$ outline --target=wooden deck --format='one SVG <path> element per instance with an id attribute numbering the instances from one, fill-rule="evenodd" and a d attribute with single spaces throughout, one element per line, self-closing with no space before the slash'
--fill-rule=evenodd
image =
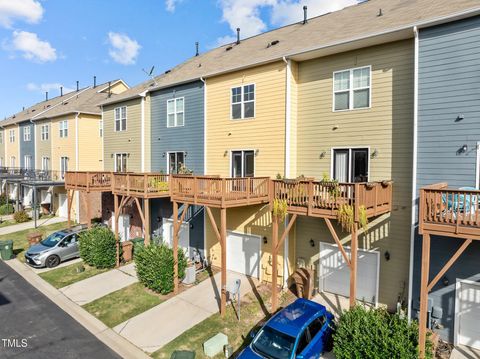
<path id="1" fill-rule="evenodd" d="M 337 219 L 338 211 L 342 205 L 349 205 L 354 207 L 355 220 L 358 220 L 359 206 L 365 206 L 367 217 L 374 217 L 391 211 L 392 197 L 392 182 L 390 181 L 363 183 L 336 183 L 320 181 L 297 181 L 273 180 L 273 199 L 282 200 L 286 200 L 289 213 L 294 214 L 333 219 Z"/>
<path id="2" fill-rule="evenodd" d="M 112 182 L 113 172 L 97 171 L 92 172 L 88 171 L 85 172 L 78 171 L 74 172 L 65 172 L 65 188 L 68 190 L 77 190 L 89 192 L 108 192 L 112 190 Z"/>
<path id="3" fill-rule="evenodd" d="M 175 175 L 171 177 L 171 197 L 172 201 L 220 208 L 237 207 L 265 203 L 270 203 L 269 191 L 270 179 L 267 177 L 225 178 L 210 176 L 185 176 Z"/>
<path id="4" fill-rule="evenodd" d="M 427 233 L 435 235 L 476 239 L 480 239 L 480 209 L 479 204 L 480 194 L 480 190 L 467 190 L 448 188 L 447 183 L 441 183 L 426 187 L 420 189 L 419 210 L 419 234 Z"/>
<path id="5" fill-rule="evenodd" d="M 134 197 L 149 198 L 155 198 L 170 197 L 169 183 L 170 181 L 170 176 L 168 175 L 157 173 L 113 173 L 112 192 L 114 194 Z"/>

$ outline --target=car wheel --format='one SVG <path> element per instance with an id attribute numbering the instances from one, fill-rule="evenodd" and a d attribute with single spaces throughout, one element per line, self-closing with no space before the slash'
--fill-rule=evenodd
<path id="1" fill-rule="evenodd" d="M 331 352 L 333 349 L 333 337 L 331 334 L 327 341 L 325 347 L 325 351 L 327 352 Z"/>
<path id="2" fill-rule="evenodd" d="M 53 268 L 59 265 L 60 263 L 60 258 L 56 255 L 52 255 L 48 257 L 47 256 L 46 262 L 46 266 L 49 268 Z"/>

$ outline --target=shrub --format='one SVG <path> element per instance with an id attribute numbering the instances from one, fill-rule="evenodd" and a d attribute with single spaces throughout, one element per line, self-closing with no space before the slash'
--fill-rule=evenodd
<path id="1" fill-rule="evenodd" d="M 79 248 L 80 256 L 86 264 L 100 268 L 113 268 L 116 264 L 116 242 L 114 233 L 109 228 L 101 226 L 97 226 L 85 231 L 80 234 L 79 243 Z"/>
<path id="2" fill-rule="evenodd" d="M 30 220 L 30 218 L 27 213 L 23 210 L 22 210 L 14 213 L 13 218 L 16 223 L 22 223 L 26 222 Z"/>
<path id="3" fill-rule="evenodd" d="M 134 258 L 138 277 L 141 283 L 153 291 L 163 294 L 167 294 L 173 291 L 174 287 L 174 267 L 173 250 L 164 244 L 156 245 L 152 244 L 137 252 Z M 185 270 L 187 263 L 183 250 L 179 249 L 178 254 L 178 272 L 179 278 L 183 278 L 185 274 Z"/>
<path id="4" fill-rule="evenodd" d="M 14 208 L 12 204 L 2 204 L 4 205 L 0 205 L 0 215 L 4 215 L 13 214 L 14 212 Z"/>
<path id="5" fill-rule="evenodd" d="M 2 193 L 1 195 L 0 193 L 0 206 L 7 204 L 8 204 L 9 200 L 8 201 L 8 197 L 6 193 Z"/>
<path id="6" fill-rule="evenodd" d="M 418 326 L 416 322 L 408 323 L 407 318 L 403 318 L 396 314 L 392 315 L 383 309 L 367 309 L 363 306 L 357 305 L 357 306 L 343 313 L 339 320 L 336 332 L 334 334 L 334 354 L 337 359 L 352 358 L 418 358 Z M 432 358 L 430 342 L 427 342 L 427 349 L 426 358 Z"/>

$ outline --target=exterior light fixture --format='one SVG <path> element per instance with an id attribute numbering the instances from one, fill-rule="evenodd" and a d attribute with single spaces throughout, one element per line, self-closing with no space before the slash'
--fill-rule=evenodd
<path id="1" fill-rule="evenodd" d="M 326 157 L 326 151 L 322 151 L 319 156 L 320 159 L 322 159 Z"/>
<path id="2" fill-rule="evenodd" d="M 468 145 L 466 144 L 464 144 L 461 149 L 462 153 L 466 153 L 468 149 Z"/>
<path id="3" fill-rule="evenodd" d="M 255 156 L 258 156 L 259 153 L 259 149 L 256 149 L 255 152 Z"/>
<path id="4" fill-rule="evenodd" d="M 449 280 L 447 276 L 444 276 L 442 279 L 442 284 L 443 282 L 444 286 L 448 286 L 449 284 Z"/>
<path id="5" fill-rule="evenodd" d="M 458 115 L 455 121 L 458 122 L 464 120 L 465 118 L 464 114 L 459 114 L 461 115 Z"/>
<path id="6" fill-rule="evenodd" d="M 163 158 L 165 158 L 166 154 L 166 152 L 163 152 L 162 155 Z"/>
<path id="7" fill-rule="evenodd" d="M 375 148 L 373 152 L 371 153 L 371 157 L 372 159 L 378 157 L 378 150 Z"/>
<path id="8" fill-rule="evenodd" d="M 227 157 L 228 153 L 228 150 L 225 150 L 224 155 L 224 157 Z"/>
<path id="9" fill-rule="evenodd" d="M 268 240 L 266 236 L 264 236 L 263 239 L 263 243 L 266 244 L 268 243 Z"/>
<path id="10" fill-rule="evenodd" d="M 384 254 L 384 256 L 387 262 L 388 261 L 389 261 L 391 256 L 390 255 L 389 251 L 386 251 Z"/>
<path id="11" fill-rule="evenodd" d="M 309 244 L 310 242 L 311 247 L 315 247 L 315 243 L 313 239 L 310 239 Z"/>

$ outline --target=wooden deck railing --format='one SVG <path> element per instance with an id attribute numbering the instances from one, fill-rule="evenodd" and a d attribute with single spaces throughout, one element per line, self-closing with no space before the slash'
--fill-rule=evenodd
<path id="1" fill-rule="evenodd" d="M 368 183 L 338 183 L 321 181 L 273 180 L 273 199 L 286 200 L 289 213 L 294 213 L 311 216 L 333 218 L 337 218 L 339 208 L 343 205 L 349 205 L 354 207 L 355 220 L 358 220 L 359 210 L 359 206 L 365 206 L 367 217 L 373 217 L 391 211 L 392 195 L 392 182 L 388 181 Z"/>
<path id="2" fill-rule="evenodd" d="M 479 203 L 480 195 L 480 191 L 469 188 L 459 189 L 448 188 L 447 183 L 441 183 L 425 187 L 420 190 L 419 209 L 419 230 L 420 234 L 427 232 L 438 235 L 467 237 L 472 236 L 480 236 L 480 208 Z"/>
<path id="3" fill-rule="evenodd" d="M 185 176 L 175 175 L 171 177 L 171 194 L 172 200 L 187 203 L 220 207 L 231 207 L 263 203 L 269 202 L 269 187 L 270 179 L 266 177 L 225 178 L 209 176 Z"/>
<path id="4" fill-rule="evenodd" d="M 112 179 L 113 175 L 112 172 L 96 171 L 98 172 L 78 172 L 65 172 L 65 188 L 68 189 L 78 190 L 93 191 L 110 191 L 112 188 Z"/>
<path id="5" fill-rule="evenodd" d="M 119 195 L 136 196 L 147 198 L 152 198 L 167 197 L 170 195 L 169 190 L 169 175 L 157 173 L 114 173 L 113 176 L 112 192 Z"/>

